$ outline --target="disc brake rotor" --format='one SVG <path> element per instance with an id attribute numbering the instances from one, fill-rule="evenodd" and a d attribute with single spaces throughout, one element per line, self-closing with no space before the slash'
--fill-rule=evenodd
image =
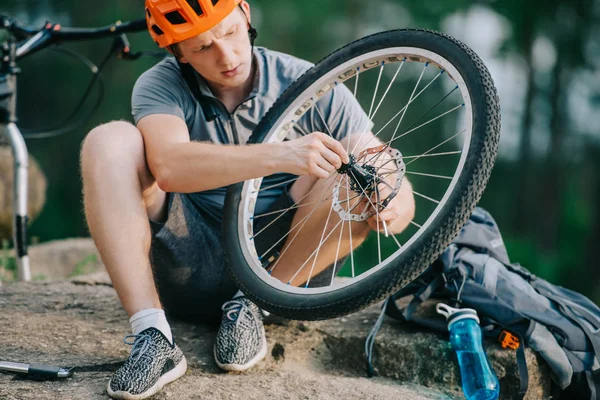
<path id="1" fill-rule="evenodd" d="M 405 173 L 406 168 L 400 151 L 385 145 L 366 149 L 360 152 L 357 157 L 350 155 L 350 162 L 344 165 L 337 171 L 342 174 L 346 174 L 349 190 L 359 195 L 362 199 L 369 198 L 376 191 L 378 200 L 375 204 L 369 199 L 369 207 L 365 207 L 361 213 L 353 213 L 354 207 L 343 207 L 343 203 L 350 203 L 347 199 L 340 200 L 340 190 L 344 179 L 337 182 L 333 188 L 333 208 L 343 221 L 363 221 L 386 208 L 389 203 L 397 194 L 400 189 Z M 392 191 L 382 200 L 379 196 L 379 187 L 382 183 Z M 384 161 L 379 160 L 383 154 L 387 154 L 390 158 Z M 393 182 L 386 180 L 389 175 L 395 178 Z M 385 166 L 385 172 L 377 172 L 383 170 Z M 377 165 L 378 161 L 381 165 Z"/>

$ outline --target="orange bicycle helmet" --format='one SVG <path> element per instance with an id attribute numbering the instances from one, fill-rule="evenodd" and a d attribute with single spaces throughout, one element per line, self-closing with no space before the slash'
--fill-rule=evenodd
<path id="1" fill-rule="evenodd" d="M 150 34 L 154 41 L 162 48 L 169 46 L 200 34 L 209 30 L 215 26 L 231 13 L 243 0 L 145 0 L 146 20 Z"/>

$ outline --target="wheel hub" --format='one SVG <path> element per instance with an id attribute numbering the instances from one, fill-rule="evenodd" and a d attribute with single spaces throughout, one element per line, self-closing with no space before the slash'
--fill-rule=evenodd
<path id="1" fill-rule="evenodd" d="M 338 170 L 339 173 L 347 175 L 349 180 L 349 186 L 352 191 L 360 193 L 363 191 L 370 195 L 376 185 L 380 182 L 380 178 L 375 167 L 371 165 L 361 165 L 356 162 L 356 157 L 353 155 L 349 155 L 350 160 L 348 164 L 343 164 Z"/>
<path id="2" fill-rule="evenodd" d="M 361 214 L 352 212 L 358 202 L 354 201 L 355 205 L 351 207 L 348 200 L 340 200 L 340 190 L 343 179 L 336 183 L 333 189 L 333 208 L 343 220 L 363 221 L 386 207 L 399 191 L 405 172 L 405 165 L 402 159 L 402 155 L 399 150 L 383 145 L 364 150 L 356 156 L 350 154 L 348 163 L 341 166 L 337 171 L 341 174 L 347 176 L 348 190 L 358 194 L 362 199 L 371 197 L 373 192 L 377 191 L 380 184 L 384 184 L 391 189 L 391 193 L 375 204 L 369 199 L 371 207 L 365 207 Z M 382 153 L 387 154 L 389 160 L 383 163 L 389 165 L 384 173 L 380 173 L 376 163 Z M 389 179 L 383 179 L 387 176 L 396 176 L 391 184 Z M 349 198 L 356 197 L 350 194 Z"/>

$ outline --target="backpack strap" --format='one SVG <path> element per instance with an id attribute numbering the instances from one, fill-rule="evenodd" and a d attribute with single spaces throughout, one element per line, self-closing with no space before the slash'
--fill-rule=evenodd
<path id="1" fill-rule="evenodd" d="M 365 344 L 365 352 L 367 359 L 367 373 L 368 377 L 374 377 L 374 368 L 372 362 L 373 348 L 376 336 L 383 322 L 383 319 L 386 313 L 387 307 L 389 303 L 395 303 L 394 294 L 386 299 L 382 305 L 381 311 L 373 327 L 369 333 L 366 339 Z M 397 306 L 395 310 L 398 310 Z"/>
<path id="2" fill-rule="evenodd" d="M 486 337 L 490 337 L 495 339 L 499 338 L 502 332 L 506 331 L 518 338 L 519 345 L 516 349 L 516 361 L 519 377 L 519 392 L 513 396 L 514 399 L 523 400 L 527 393 L 529 384 L 529 375 L 526 361 L 525 346 L 525 337 L 530 337 L 534 329 L 535 322 L 531 321 L 524 325 L 522 321 L 514 321 L 505 325 L 501 324 L 497 321 L 490 318 L 480 316 L 482 322 L 489 322 L 489 324 L 485 326 L 482 325 L 482 331 Z"/>
<path id="3" fill-rule="evenodd" d="M 186 63 L 182 63 L 177 60 L 178 65 L 180 69 L 182 75 L 189 89 L 193 96 L 198 102 L 202 109 L 206 122 L 210 122 L 215 120 L 218 115 L 214 108 L 214 106 L 210 100 L 201 94 L 194 72 L 193 67 Z"/>
<path id="4" fill-rule="evenodd" d="M 398 297 L 395 294 L 390 297 L 392 301 L 388 301 L 385 310 L 385 314 L 395 319 L 402 321 L 410 321 L 417 308 L 424 302 L 431 297 L 432 294 L 443 286 L 448 280 L 445 274 L 442 273 L 435 278 L 428 284 L 417 291 L 405 309 L 401 311 L 398 307 L 395 301 Z"/>
<path id="5" fill-rule="evenodd" d="M 528 390 L 529 378 L 528 370 L 525 353 L 524 346 L 524 341 L 522 336 L 515 332 L 514 332 L 519 339 L 520 344 L 516 352 L 516 359 L 518 370 L 520 383 L 519 388 L 519 393 L 515 397 L 516 399 L 521 400 L 524 398 Z"/>
<path id="6" fill-rule="evenodd" d="M 367 374 L 370 378 L 374 375 L 374 368 L 372 362 L 373 348 L 376 336 L 383 322 L 384 316 L 387 315 L 399 321 L 410 321 L 414 312 L 418 306 L 431 297 L 434 292 L 444 285 L 448 280 L 445 274 L 441 273 L 428 284 L 418 289 L 414 288 L 404 289 L 387 298 L 382 305 L 382 308 L 377 320 L 367 337 L 365 343 L 365 352 L 367 359 Z M 395 302 L 397 298 L 409 295 L 413 290 L 417 290 L 409 304 L 402 312 Z"/>
<path id="7" fill-rule="evenodd" d="M 590 391 L 590 399 L 592 400 L 596 400 L 599 393 L 600 388 L 599 386 L 600 382 L 597 382 L 598 378 L 596 375 L 596 382 L 595 380 L 592 371 L 585 371 L 585 374 L 588 385 L 588 387 Z"/>

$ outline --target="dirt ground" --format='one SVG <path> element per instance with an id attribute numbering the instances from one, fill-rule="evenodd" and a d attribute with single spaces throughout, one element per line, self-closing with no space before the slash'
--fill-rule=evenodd
<path id="1" fill-rule="evenodd" d="M 355 354 L 347 354 L 341 349 L 349 339 L 336 337 L 352 326 L 358 326 L 363 341 L 374 320 L 376 313 L 367 311 L 341 320 L 312 323 L 281 321 L 266 326 L 270 351 L 265 361 L 245 373 L 224 373 L 217 368 L 212 357 L 212 347 L 217 327 L 195 325 L 174 321 L 172 325 L 174 336 L 187 357 L 189 367 L 185 376 L 167 387 L 155 399 L 367 399 L 451 399 L 460 394 L 455 384 L 443 391 L 384 377 L 366 378 L 363 355 L 359 347 L 352 350 Z M 43 363 L 75 368 L 74 376 L 65 380 L 41 382 L 25 380 L 12 374 L 0 373 L 0 400 L 26 399 L 107 399 L 105 388 L 111 374 L 117 369 L 128 355 L 130 348 L 120 340 L 130 332 L 126 313 L 121 309 L 113 288 L 106 285 L 86 285 L 63 281 L 51 282 L 7 284 L 0 288 L 0 361 Z M 354 347 L 362 345 L 352 341 Z"/>

